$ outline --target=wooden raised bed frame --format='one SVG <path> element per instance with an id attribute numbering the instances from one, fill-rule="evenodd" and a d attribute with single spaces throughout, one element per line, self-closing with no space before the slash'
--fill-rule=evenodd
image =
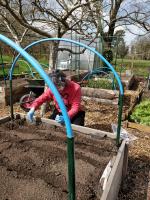
<path id="1" fill-rule="evenodd" d="M 123 140 L 120 147 L 119 146 L 118 152 L 116 156 L 112 165 L 111 171 L 107 181 L 105 189 L 103 190 L 101 194 L 102 194 L 99 200 L 114 200 L 117 198 L 120 187 L 121 182 L 125 176 L 127 171 L 128 159 L 128 146 L 124 140 Z M 81 133 L 81 134 L 85 134 L 91 136 L 93 136 L 97 138 L 108 137 L 114 139 L 114 134 L 112 133 L 107 132 L 94 129 L 85 127 L 78 126 L 76 125 L 72 125 L 72 129 Z M 47 125 L 48 126 L 62 126 L 59 124 L 53 120 L 48 119 L 44 118 L 41 118 L 40 120 Z M 1 118 L 0 119 L 0 124 L 2 124 L 11 120 L 9 116 Z M 24 118 L 27 116 L 21 113 L 18 113 L 14 115 L 18 115 L 22 118 Z M 36 119 L 37 120 L 39 120 L 40 119 Z"/>

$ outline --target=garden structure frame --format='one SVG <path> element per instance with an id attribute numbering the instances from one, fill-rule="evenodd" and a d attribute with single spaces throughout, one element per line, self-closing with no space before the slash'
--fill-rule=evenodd
<path id="1" fill-rule="evenodd" d="M 78 42 L 77 42 L 73 40 L 62 38 L 46 38 L 39 40 L 32 43 L 25 47 L 24 50 L 27 50 L 33 46 L 34 46 L 40 43 L 50 41 L 56 41 L 61 42 L 61 41 L 77 45 L 78 46 L 85 48 L 92 52 L 99 57 L 99 59 L 103 61 L 108 67 L 112 72 L 118 84 L 119 88 L 119 100 L 118 105 L 119 103 L 118 120 L 117 133 L 116 142 L 119 147 L 121 124 L 122 117 L 123 99 L 124 94 L 123 87 L 123 86 L 121 82 L 120 78 L 115 70 L 111 64 L 98 52 L 94 49 L 82 43 Z M 19 55 L 14 59 L 14 61 L 10 70 L 10 98 L 13 98 L 12 97 L 12 81 L 11 83 L 12 76 L 16 63 L 19 58 L 21 54 L 17 54 Z M 13 119 L 13 105 L 14 104 L 10 103 L 11 109 L 11 116 Z M 14 102 L 12 101 L 14 100 L 10 99 L 10 102 Z"/>
<path id="2" fill-rule="evenodd" d="M 105 189 L 101 191 L 102 185 L 100 181 L 97 187 L 100 190 L 96 192 L 101 194 L 97 198 L 100 200 L 116 200 L 120 187 L 121 184 L 125 177 L 127 172 L 128 160 L 128 145 L 125 140 L 122 140 L 121 143 L 120 147 L 118 149 L 116 156 L 112 158 L 111 170 L 109 175 L 106 179 L 106 182 Z M 90 138 L 95 138 L 97 141 L 102 138 L 110 138 L 111 140 L 115 140 L 115 135 L 112 133 L 94 129 L 86 127 L 82 127 L 77 125 L 72 124 L 72 126 L 73 132 L 77 132 L 79 134 L 84 135 Z M 48 127 L 46 128 L 51 128 L 53 126 L 58 128 L 62 128 L 63 126 L 55 121 L 56 120 L 52 120 L 44 118 L 40 118 L 34 117 L 35 122 L 39 122 L 46 125 Z M 11 117 L 9 116 L 5 116 L 7 117 L 0 118 L 0 125 L 9 122 L 11 122 Z M 26 119 L 26 115 L 22 113 L 15 113 L 14 116 L 15 120 L 17 118 Z"/>
<path id="3" fill-rule="evenodd" d="M 64 119 L 66 127 L 67 139 L 67 147 L 68 167 L 68 184 L 69 196 L 69 200 L 75 200 L 75 171 L 74 144 L 74 137 L 69 117 L 65 106 L 62 100 L 60 95 L 55 86 L 49 77 L 44 71 L 38 62 L 32 57 L 23 49 L 17 45 L 12 41 L 8 38 L 0 34 L 0 40 L 12 47 L 20 53 L 16 58 L 14 62 L 10 71 L 10 97 L 11 117 L 11 121 L 15 120 L 14 119 L 13 106 L 12 95 L 13 97 L 12 90 L 12 76 L 15 64 L 15 63 L 20 55 L 21 55 L 39 72 L 40 76 L 44 79 L 48 86 L 51 90 L 55 97 L 62 112 Z M 114 69 L 106 59 L 100 54 L 95 50 L 94 50 L 87 46 L 78 42 L 62 38 L 47 38 L 49 39 L 44 39 L 40 41 L 48 41 L 48 40 L 55 41 L 63 41 L 70 42 L 74 44 L 79 45 L 88 49 L 92 51 L 96 54 L 97 54 L 100 59 L 108 65 L 108 66 L 112 71 L 117 80 L 119 87 L 120 90 L 119 105 L 118 128 L 117 133 L 117 145 L 119 146 L 120 142 L 120 138 L 121 120 L 122 112 L 123 92 L 123 88 L 119 77 Z M 122 166 L 121 168 L 121 172 L 120 176 L 122 173 Z M 39 41 L 37 42 L 34 43 L 39 43 Z M 120 177 L 119 180 L 121 180 Z M 31 46 L 33 45 L 32 43 Z M 118 184 L 117 187 L 118 189 Z"/>

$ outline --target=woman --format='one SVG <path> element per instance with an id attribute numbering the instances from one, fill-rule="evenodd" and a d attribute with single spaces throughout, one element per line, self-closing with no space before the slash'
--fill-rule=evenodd
<path id="1" fill-rule="evenodd" d="M 80 85 L 74 82 L 67 79 L 66 80 L 66 75 L 60 70 L 54 70 L 50 75 L 51 80 L 53 81 L 59 92 L 67 109 L 68 115 L 70 118 L 72 124 L 74 124 L 84 126 L 85 110 L 84 112 L 81 108 L 81 89 Z M 62 124 L 64 123 L 64 119 L 60 109 L 56 100 L 50 89 L 48 88 L 42 95 L 35 99 L 30 110 L 27 114 L 27 118 L 31 123 L 33 120 L 33 118 L 35 110 L 39 108 L 45 102 L 53 100 L 55 104 L 55 108 L 52 114 L 49 118 L 52 119 L 56 120 L 57 122 Z"/>

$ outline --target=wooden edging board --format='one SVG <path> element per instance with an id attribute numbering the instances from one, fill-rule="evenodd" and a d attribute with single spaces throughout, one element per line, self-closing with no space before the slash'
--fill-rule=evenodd
<path id="1" fill-rule="evenodd" d="M 140 131 L 150 133 L 150 126 L 145 125 L 141 124 L 139 124 L 131 122 L 126 122 L 126 127 L 129 128 L 136 129 Z"/>
<path id="2" fill-rule="evenodd" d="M 107 137 L 114 139 L 115 139 L 115 134 L 108 132 L 99 130 L 86 127 L 76 125 L 72 124 L 71 127 L 72 125 L 72 130 L 75 131 L 88 135 L 91 135 L 89 136 L 98 138 Z M 45 118 L 38 118 L 34 117 L 34 118 L 36 121 L 40 120 L 45 123 L 51 125 L 55 126 L 64 127 L 59 123 L 58 123 L 54 120 L 49 119 Z M 26 115 L 21 113 L 15 113 L 18 114 L 23 118 L 26 118 Z"/>
<path id="3" fill-rule="evenodd" d="M 0 118 L 0 124 L 10 121 L 11 117 L 9 116 L 4 117 Z"/>
<path id="4" fill-rule="evenodd" d="M 120 147 L 119 146 L 118 152 L 114 160 L 110 174 L 107 181 L 106 186 L 103 192 L 102 193 L 101 197 L 99 197 L 99 200 L 116 200 L 120 187 L 121 182 L 126 173 L 128 161 L 128 148 L 125 140 L 123 140 Z M 89 135 L 90 136 L 98 138 L 103 137 L 111 137 L 109 138 L 115 139 L 114 134 L 107 132 L 89 128 L 85 127 L 78 126 L 76 125 L 72 125 L 72 129 L 78 132 Z M 51 126 L 63 126 L 52 120 L 44 118 L 39 119 L 46 124 L 47 124 Z M 0 124 L 7 122 L 10 120 L 10 117 L 6 116 L 8 117 L 0 118 Z M 17 113 L 14 115 L 18 115 L 22 118 L 26 118 L 26 115 L 21 113 Z"/>
<path id="5" fill-rule="evenodd" d="M 117 198 L 121 183 L 126 174 L 128 162 L 128 145 L 127 145 L 125 140 L 124 140 L 121 145 L 119 149 L 113 166 L 109 177 L 107 183 L 105 190 L 104 190 L 100 199 L 101 200 L 116 200 Z"/>

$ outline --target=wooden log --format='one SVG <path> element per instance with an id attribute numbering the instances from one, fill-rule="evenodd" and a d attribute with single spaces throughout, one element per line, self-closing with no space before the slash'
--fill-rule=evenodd
<path id="1" fill-rule="evenodd" d="M 113 90 L 100 89 L 94 88 L 82 87 L 81 91 L 83 96 L 93 97 L 98 98 L 105 99 L 109 99 L 111 100 L 116 98 L 117 96 Z"/>
<path id="2" fill-rule="evenodd" d="M 110 99 L 104 99 L 92 97 L 82 96 L 82 99 L 85 100 L 92 100 L 93 101 L 102 103 L 112 105 L 118 105 L 118 99 L 108 100 Z"/>
<path id="3" fill-rule="evenodd" d="M 127 122 L 127 127 L 130 128 L 136 129 L 142 132 L 145 132 L 150 133 L 150 126 L 140 124 L 129 122 Z"/>

